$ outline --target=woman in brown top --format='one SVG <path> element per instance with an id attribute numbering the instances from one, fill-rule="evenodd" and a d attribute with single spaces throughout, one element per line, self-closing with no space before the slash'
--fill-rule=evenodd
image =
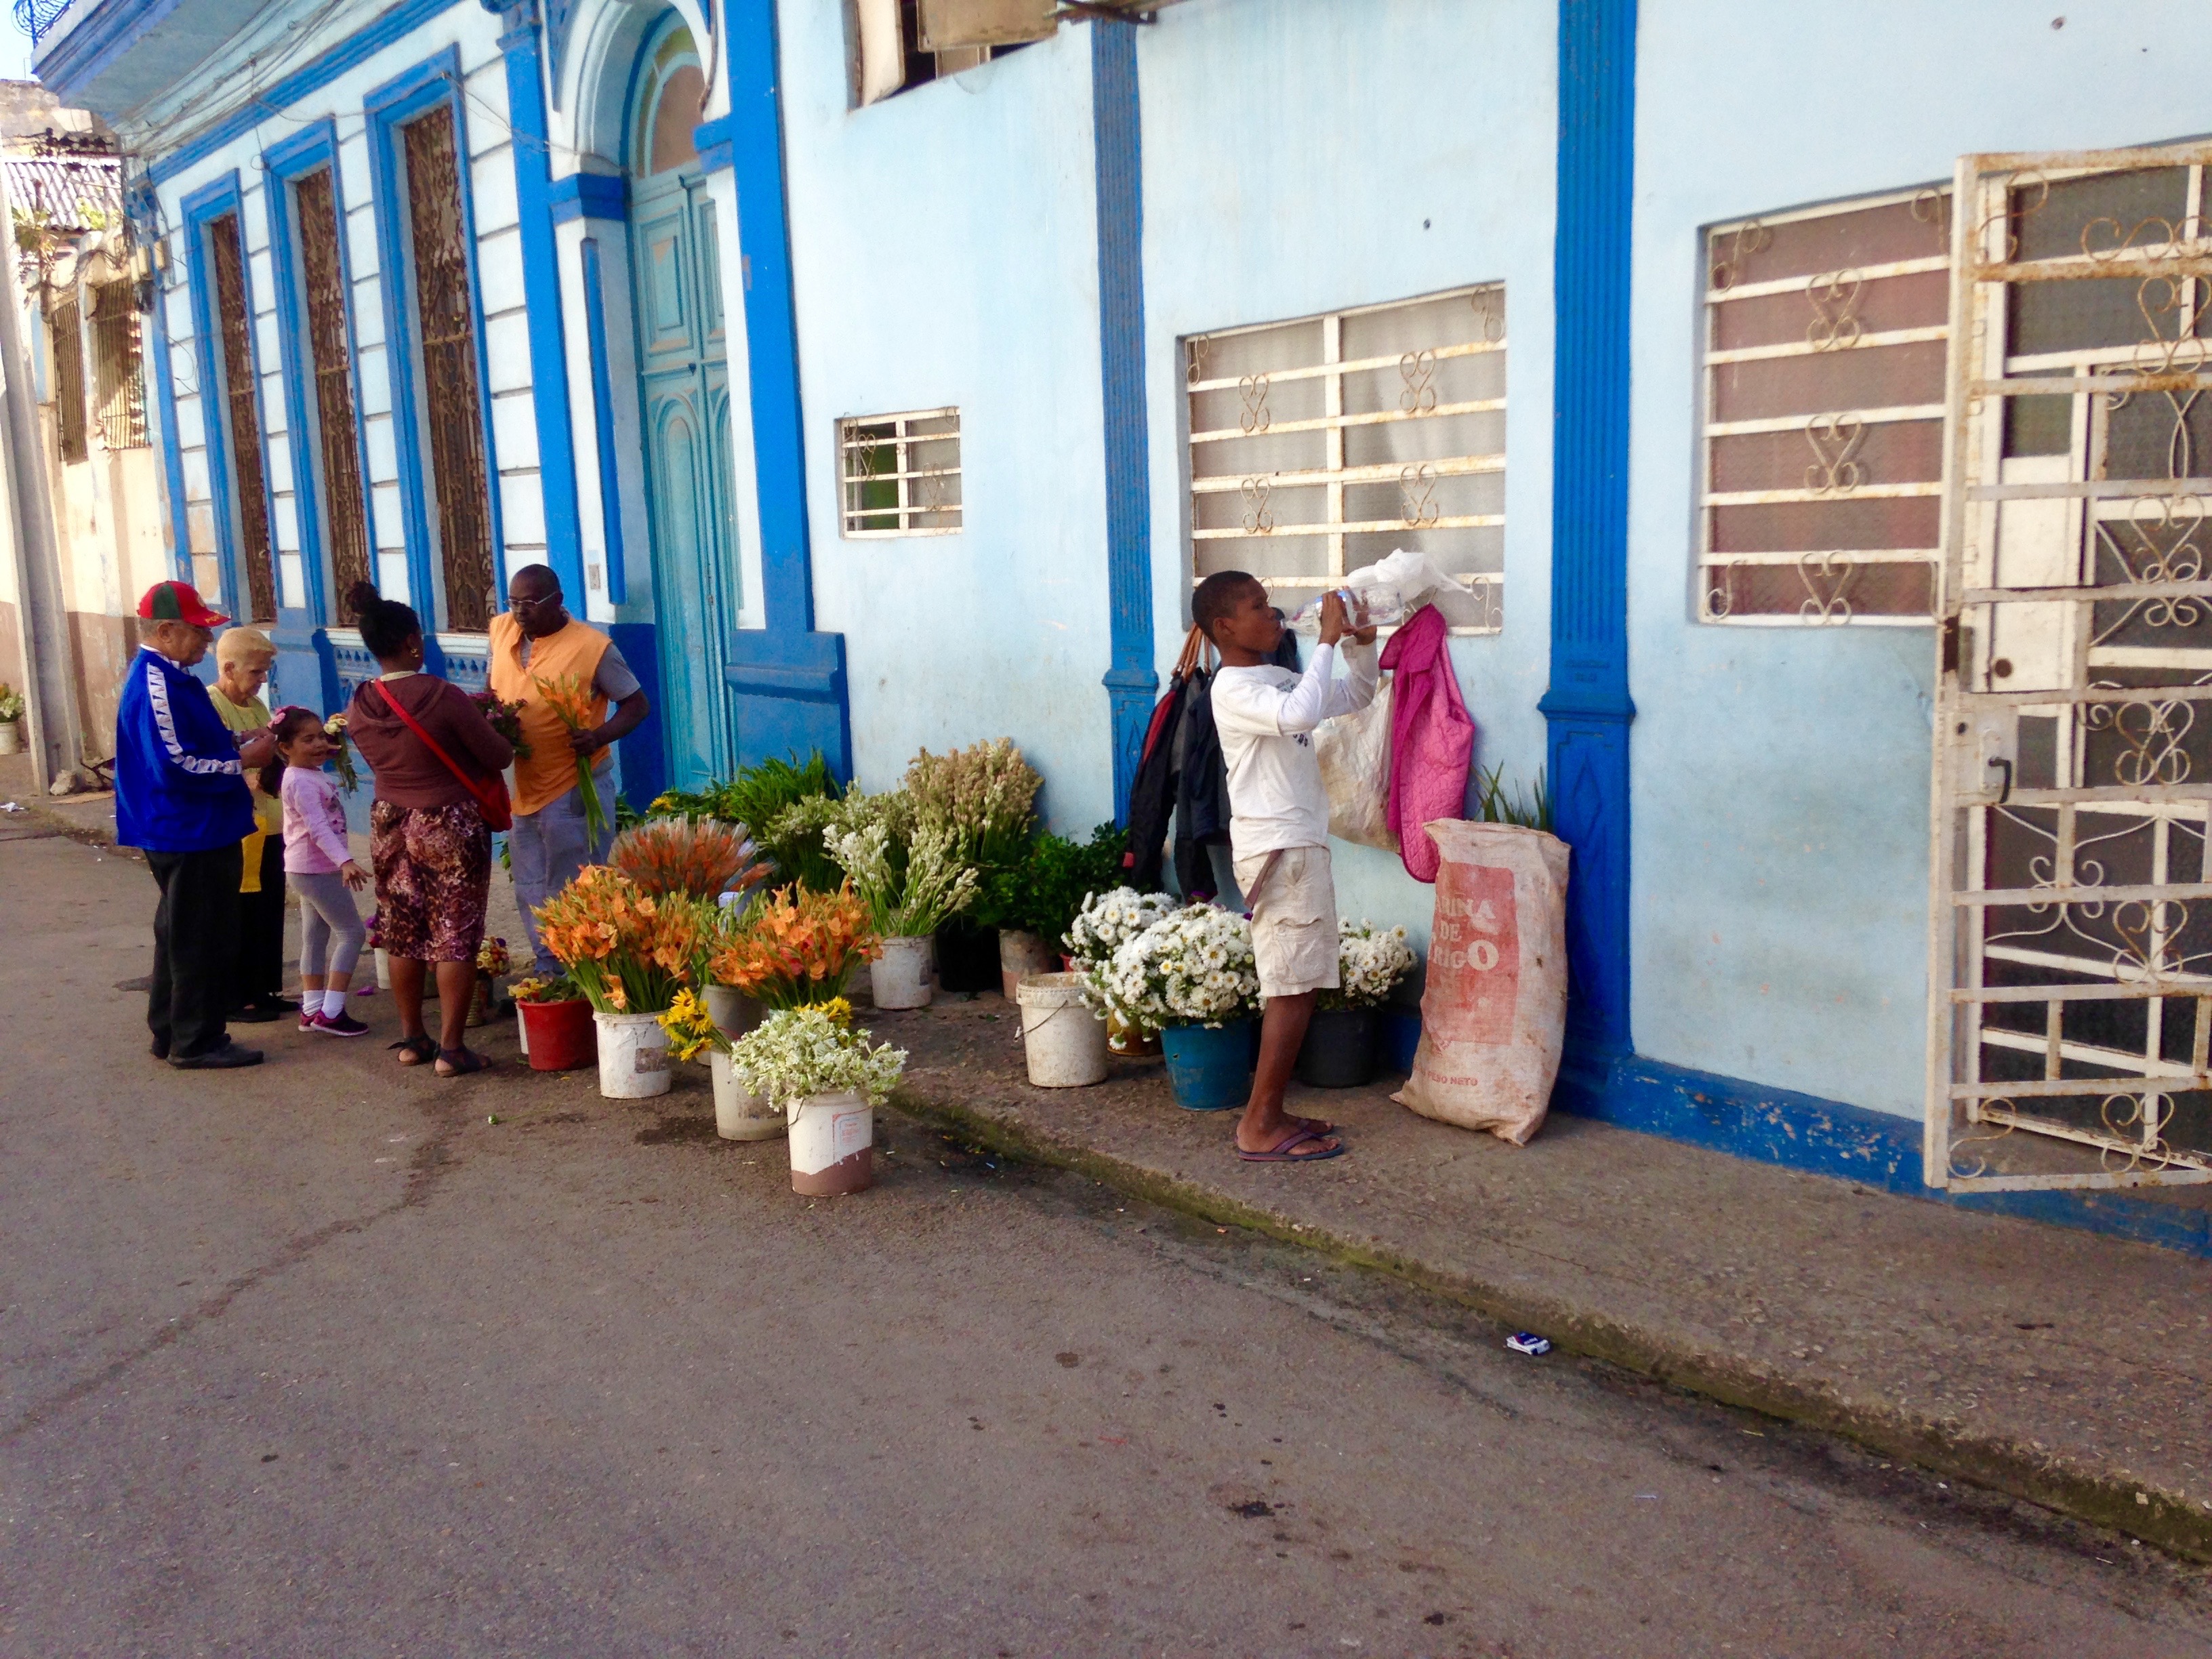
<path id="1" fill-rule="evenodd" d="M 410 1066 L 434 1060 L 438 1075 L 450 1077 L 480 1071 L 490 1063 L 465 1046 L 465 1019 L 476 982 L 475 963 L 484 930 L 490 866 L 490 833 L 470 783 L 488 784 L 512 763 L 513 750 L 462 690 L 421 669 L 424 659 L 421 622 L 409 605 L 383 599 L 364 581 L 350 592 L 365 643 L 382 670 L 377 680 L 357 687 L 348 712 L 348 733 L 375 775 L 371 832 L 381 945 L 392 960 L 394 994 L 401 1020 L 400 1062 Z M 442 1031 L 434 1045 L 425 1033 L 422 1008 L 425 963 L 435 963 Z M 392 711 L 396 702 L 470 779 L 465 782 Z"/>

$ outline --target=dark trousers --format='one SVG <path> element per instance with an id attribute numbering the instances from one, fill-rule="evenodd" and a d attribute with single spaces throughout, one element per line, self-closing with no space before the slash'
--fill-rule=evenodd
<path id="1" fill-rule="evenodd" d="M 230 1008 L 240 1008 L 264 999 L 281 996 L 285 984 L 284 940 L 286 896 L 281 836 L 265 837 L 260 851 L 260 892 L 240 894 L 237 969 Z"/>
<path id="2" fill-rule="evenodd" d="M 191 1057 L 221 1048 L 228 1041 L 226 1018 L 234 985 L 242 848 L 234 842 L 219 848 L 189 853 L 146 852 L 145 859 L 162 893 L 155 918 L 155 961 L 147 1020 L 157 1050 L 173 1057 Z"/>

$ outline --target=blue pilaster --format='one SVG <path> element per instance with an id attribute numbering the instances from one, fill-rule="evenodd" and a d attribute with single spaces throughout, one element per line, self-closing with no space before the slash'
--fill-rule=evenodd
<path id="1" fill-rule="evenodd" d="M 1091 25 L 1111 666 L 1103 680 L 1110 696 L 1115 820 L 1125 821 L 1147 722 L 1159 684 L 1154 664 L 1147 418 L 1145 398 L 1142 241 L 1141 127 L 1134 23 L 1097 21 Z"/>
<path id="2" fill-rule="evenodd" d="M 1548 720 L 1548 761 L 1556 831 L 1572 850 L 1568 923 L 1571 1049 L 1583 1057 L 1631 1049 L 1629 726 L 1634 714 L 1627 675 L 1626 544 L 1629 420 L 1629 322 L 1637 6 L 1634 0 L 1560 0 L 1555 317 L 1551 685 L 1540 706 Z"/>

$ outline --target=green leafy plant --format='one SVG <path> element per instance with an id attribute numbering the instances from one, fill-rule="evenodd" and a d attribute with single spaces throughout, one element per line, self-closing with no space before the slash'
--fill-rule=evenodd
<path id="1" fill-rule="evenodd" d="M 1120 886 L 1127 834 L 1111 822 L 1096 826 L 1087 844 L 1048 832 L 1032 841 L 1024 857 L 1011 868 L 991 872 L 985 877 L 975 914 L 1000 926 L 1036 933 L 1054 951 L 1065 949 L 1065 937 L 1087 897 Z"/>
<path id="2" fill-rule="evenodd" d="M 0 683 L 0 723 L 12 722 L 21 718 L 26 708 L 25 699 L 21 692 L 3 683 Z"/>
<path id="3" fill-rule="evenodd" d="M 666 791 L 654 799 L 647 809 L 647 818 L 714 818 L 747 829 L 776 865 L 779 882 L 799 881 L 817 891 L 834 890 L 841 878 L 821 848 L 820 836 L 843 792 L 818 750 L 802 761 L 765 759 L 700 791 Z M 787 816 L 801 803 L 817 803 L 799 817 Z"/>
<path id="4" fill-rule="evenodd" d="M 1476 769 L 1476 821 L 1505 823 L 1550 832 L 1553 826 L 1553 804 L 1547 792 L 1544 769 L 1538 768 L 1529 795 L 1524 799 L 1517 788 L 1508 789 L 1502 762 L 1488 771 Z"/>

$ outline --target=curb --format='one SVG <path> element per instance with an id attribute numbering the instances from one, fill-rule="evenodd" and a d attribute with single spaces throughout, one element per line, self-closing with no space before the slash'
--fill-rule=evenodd
<path id="1" fill-rule="evenodd" d="M 86 824 L 72 819 L 41 800 L 18 800 L 18 805 L 27 817 L 64 837 L 82 844 L 134 858 L 137 856 L 135 849 L 119 848 L 112 833 L 103 826 Z"/>
<path id="2" fill-rule="evenodd" d="M 1978 1434 L 1963 1424 L 1784 1378 L 1737 1357 L 1674 1338 L 1667 1330 L 1615 1320 L 1598 1308 L 1484 1281 L 1255 1206 L 1194 1182 L 1153 1170 L 1073 1139 L 902 1085 L 890 1103 L 908 1115 L 997 1152 L 1088 1176 L 1118 1190 L 1218 1224 L 1233 1224 L 1401 1279 L 1511 1328 L 1540 1330 L 1561 1347 L 1717 1401 L 1847 1438 L 1878 1452 L 2028 1501 L 2082 1522 L 2118 1531 L 2190 1559 L 2212 1563 L 2212 1509 L 2200 1510 L 2184 1494 L 2142 1484 L 2007 1437 Z"/>

